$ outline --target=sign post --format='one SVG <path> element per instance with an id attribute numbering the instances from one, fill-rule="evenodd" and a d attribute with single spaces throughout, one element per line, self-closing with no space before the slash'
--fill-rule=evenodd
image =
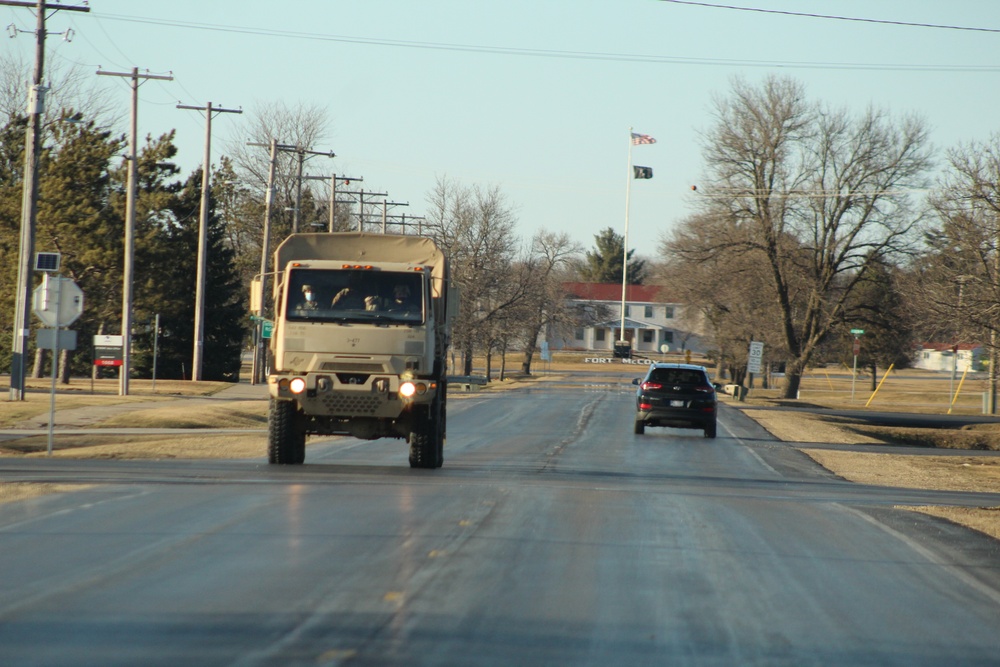
<path id="1" fill-rule="evenodd" d="M 762 368 L 762 360 L 764 345 L 763 341 L 751 341 L 749 346 L 747 370 L 749 378 L 748 387 L 753 389 L 753 376 L 760 373 Z"/>
<path id="2" fill-rule="evenodd" d="M 44 348 L 51 346 L 52 353 L 51 366 L 50 411 L 48 426 L 47 456 L 51 457 L 53 449 L 57 369 L 60 349 L 75 349 L 75 331 L 72 336 L 62 336 L 62 327 L 68 326 L 77 320 L 83 311 L 83 293 L 73 280 L 46 272 L 43 277 L 43 283 L 33 290 L 32 300 L 33 312 L 41 321 L 54 329 L 54 334 L 40 335 L 39 344 Z"/>
<path id="3" fill-rule="evenodd" d="M 853 360 L 852 383 L 851 400 L 854 401 L 855 397 L 855 386 L 857 371 L 857 359 L 860 352 L 860 336 L 866 332 L 862 329 L 851 329 L 850 332 L 855 336 L 853 344 Z"/>

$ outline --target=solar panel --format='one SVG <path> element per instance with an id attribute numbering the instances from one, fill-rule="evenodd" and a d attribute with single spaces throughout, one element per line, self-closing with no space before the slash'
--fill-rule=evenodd
<path id="1" fill-rule="evenodd" d="M 42 252 L 38 252 L 36 255 L 35 270 L 42 271 L 49 271 L 54 272 L 59 270 L 61 257 L 60 253 Z"/>

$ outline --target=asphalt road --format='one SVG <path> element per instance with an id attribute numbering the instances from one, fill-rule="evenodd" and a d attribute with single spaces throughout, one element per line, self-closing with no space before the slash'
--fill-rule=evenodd
<path id="1" fill-rule="evenodd" d="M 896 507 L 915 504 L 1000 505 L 999 495 L 911 491 L 848 484 L 828 474 L 787 444 L 777 442 L 735 410 L 723 409 L 718 440 L 705 440 L 698 431 L 648 429 L 643 437 L 632 434 L 632 392 L 608 388 L 540 387 L 528 390 L 470 397 L 450 403 L 445 467 L 437 471 L 409 470 L 403 441 L 331 439 L 309 444 L 306 466 L 278 468 L 259 461 L 73 461 L 62 459 L 0 459 L 0 481 L 93 482 L 89 489 L 0 506 L 0 665 L 57 665 L 707 665 L 997 665 L 1000 661 L 1000 550 L 993 539 Z"/>

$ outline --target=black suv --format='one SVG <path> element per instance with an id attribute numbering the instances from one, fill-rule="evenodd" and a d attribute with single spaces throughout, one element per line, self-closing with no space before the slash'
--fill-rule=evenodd
<path id="1" fill-rule="evenodd" d="M 644 378 L 633 380 L 633 384 L 638 385 L 634 429 L 635 434 L 643 434 L 646 426 L 662 426 L 703 429 L 706 438 L 715 438 L 717 423 L 717 399 L 715 389 L 704 367 L 690 364 L 659 363 L 650 365 Z"/>

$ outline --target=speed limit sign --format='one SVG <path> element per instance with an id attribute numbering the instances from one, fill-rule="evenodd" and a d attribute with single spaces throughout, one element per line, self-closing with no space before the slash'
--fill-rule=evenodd
<path id="1" fill-rule="evenodd" d="M 752 373 L 760 373 L 763 353 L 764 343 L 760 341 L 752 341 L 749 346 L 747 372 Z"/>

